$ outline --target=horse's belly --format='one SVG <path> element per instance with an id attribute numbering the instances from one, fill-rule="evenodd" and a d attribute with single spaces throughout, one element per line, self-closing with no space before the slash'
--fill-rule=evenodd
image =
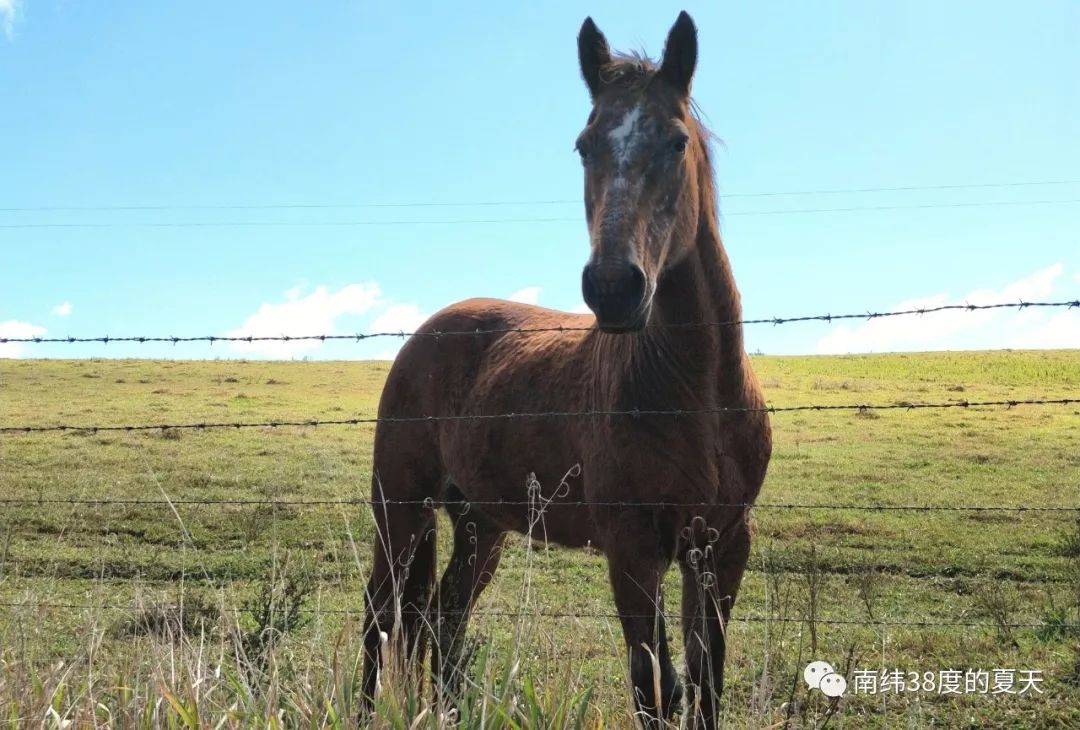
<path id="1" fill-rule="evenodd" d="M 588 507 L 579 499 L 565 497 L 551 500 L 530 499 L 524 493 L 519 500 L 506 495 L 496 500 L 485 499 L 484 490 L 470 490 L 458 487 L 470 504 L 470 512 L 479 513 L 505 530 L 527 535 L 537 542 L 548 542 L 570 547 L 584 547 L 596 543 L 594 523 Z"/>
<path id="2" fill-rule="evenodd" d="M 583 489 L 583 463 L 564 432 L 535 427 L 525 429 L 492 427 L 483 429 L 484 433 L 458 433 L 445 440 L 443 446 L 449 478 L 474 508 L 505 529 L 568 546 L 585 546 L 595 541 L 593 524 Z"/>
<path id="3" fill-rule="evenodd" d="M 500 506 L 482 508 L 482 512 L 504 529 L 524 535 L 528 535 L 534 543 L 550 543 L 570 547 L 586 547 L 596 543 L 591 515 L 586 507 L 578 506 L 562 506 L 554 504 L 541 508 L 532 509 L 526 513 L 519 509 Z"/>

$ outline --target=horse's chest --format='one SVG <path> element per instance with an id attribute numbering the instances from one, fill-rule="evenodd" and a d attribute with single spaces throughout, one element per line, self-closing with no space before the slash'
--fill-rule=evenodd
<path id="1" fill-rule="evenodd" d="M 636 422 L 607 425 L 587 433 L 583 439 L 586 476 L 586 490 L 590 499 L 640 501 L 714 501 L 725 470 L 723 459 L 724 441 L 713 419 L 706 418 L 641 416 Z"/>

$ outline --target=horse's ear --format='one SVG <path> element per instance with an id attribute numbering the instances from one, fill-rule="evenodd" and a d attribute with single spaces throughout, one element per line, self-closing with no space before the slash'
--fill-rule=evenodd
<path id="1" fill-rule="evenodd" d="M 682 10 L 670 31 L 666 41 L 660 73 L 670 83 L 680 92 L 688 95 L 697 60 L 697 32 L 695 24 L 689 14 Z"/>
<path id="2" fill-rule="evenodd" d="M 595 99 L 601 88 L 601 70 L 611 62 L 611 53 L 606 39 L 591 18 L 587 17 L 583 23 L 578 36 L 578 49 L 581 71 L 592 98 Z"/>

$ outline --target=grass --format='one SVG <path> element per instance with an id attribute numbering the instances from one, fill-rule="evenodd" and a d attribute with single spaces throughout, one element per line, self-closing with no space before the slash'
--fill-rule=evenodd
<path id="1" fill-rule="evenodd" d="M 1076 512 L 883 511 L 768 508 L 768 504 L 830 504 L 1051 506 L 1080 504 L 1080 412 L 1074 406 L 982 410 L 792 413 L 774 415 L 775 457 L 754 517 L 755 547 L 735 613 L 765 619 L 731 624 L 725 714 L 728 727 L 1068 727 L 1080 720 L 1080 554 Z M 348 726 L 354 722 L 359 613 L 372 536 L 370 511 L 362 505 L 74 505 L 44 502 L 0 506 L 0 643 L 0 722 L 129 726 Z M 336 500 L 369 496 L 372 426 L 192 432 L 0 435 L 0 497 L 38 500 L 78 498 Z M 478 640 L 464 725 L 472 727 L 630 727 L 623 648 L 600 555 L 554 548 L 526 550 L 524 539 L 514 539 L 480 609 L 527 616 L 477 616 L 470 629 Z M 7 424 L 112 423 L 367 416 L 374 412 L 387 363 L 79 360 L 0 361 L 0 422 Z M 1064 351 L 754 358 L 769 400 L 775 405 L 1069 397 L 1080 384 L 1080 353 Z M 854 669 L 933 671 L 952 668 L 1042 669 L 1041 695 L 850 694 L 833 704 L 801 683 L 801 669 L 813 658 Z M 381 714 L 387 727 L 437 727 L 447 722 L 415 686 L 388 679 Z M 980 623 L 989 628 L 894 626 L 899 621 Z M 875 625 L 833 624 L 830 620 L 887 622 Z M 597 616 L 554 618 L 565 611 Z M 680 594 L 673 573 L 668 596 Z"/>

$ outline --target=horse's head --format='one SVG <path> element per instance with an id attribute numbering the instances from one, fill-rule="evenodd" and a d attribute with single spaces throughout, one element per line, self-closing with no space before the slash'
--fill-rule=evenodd
<path id="1" fill-rule="evenodd" d="M 612 55 L 606 40 L 590 17 L 585 20 L 578 37 L 579 61 L 594 105 L 576 145 L 585 170 L 585 206 L 591 241 L 591 256 L 582 274 L 583 299 L 594 312 L 600 329 L 609 332 L 638 331 L 647 323 L 658 280 L 665 268 L 678 261 L 692 243 L 699 213 L 698 168 L 705 163 L 705 138 L 691 110 L 690 87 L 697 56 L 697 33 L 691 17 L 683 11 L 668 34 L 662 61 L 658 66 L 640 56 Z"/>

